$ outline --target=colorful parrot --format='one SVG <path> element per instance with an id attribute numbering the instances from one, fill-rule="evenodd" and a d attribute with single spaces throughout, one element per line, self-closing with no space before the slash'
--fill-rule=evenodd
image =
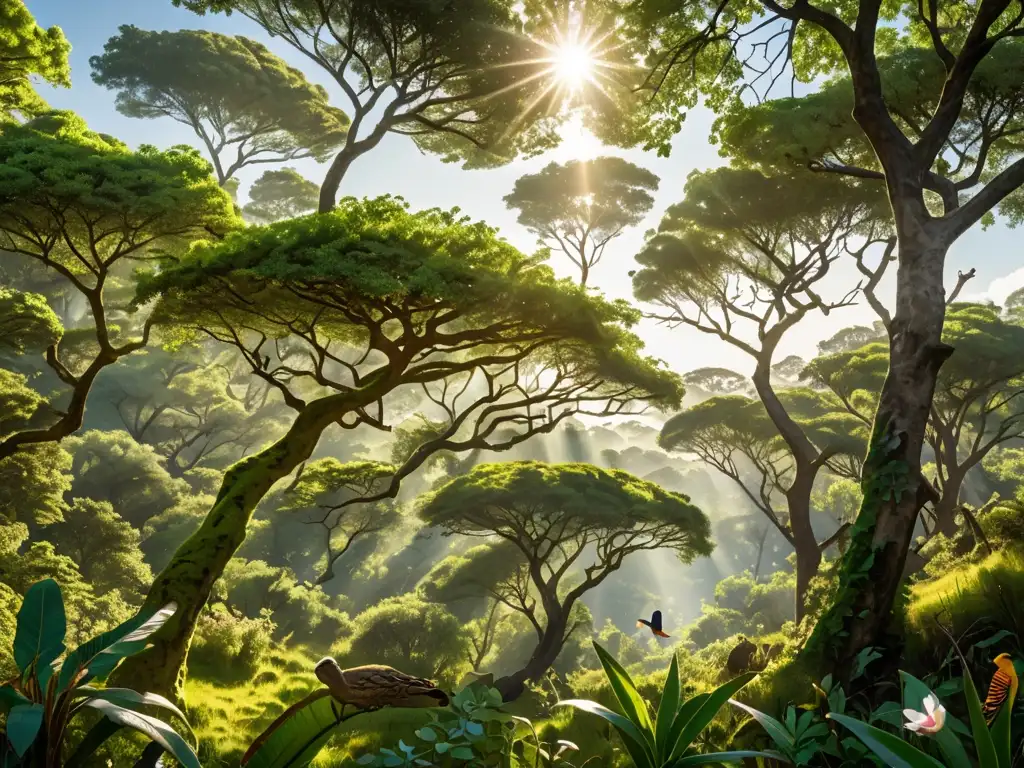
<path id="1" fill-rule="evenodd" d="M 646 626 L 650 628 L 653 634 L 659 637 L 667 638 L 671 637 L 662 630 L 662 614 L 660 610 L 655 610 L 652 615 L 650 621 L 643 619 L 637 619 L 637 627 Z"/>

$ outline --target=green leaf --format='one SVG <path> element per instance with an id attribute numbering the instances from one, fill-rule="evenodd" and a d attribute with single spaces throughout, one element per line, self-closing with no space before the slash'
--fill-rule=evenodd
<path id="1" fill-rule="evenodd" d="M 780 749 L 787 754 L 791 754 L 795 744 L 794 740 L 785 727 L 776 719 L 754 708 L 741 703 L 730 698 L 729 703 L 745 712 L 755 719 L 765 730 Z"/>
<path id="2" fill-rule="evenodd" d="M 118 706 L 111 702 L 98 699 L 91 699 L 85 704 L 102 712 L 108 719 L 120 725 L 137 731 L 158 744 L 185 768 L 202 768 L 195 753 L 185 740 L 172 728 L 161 720 L 139 712 L 135 712 Z"/>
<path id="3" fill-rule="evenodd" d="M 436 741 L 437 737 L 433 729 L 428 727 L 424 727 L 415 731 L 415 735 L 423 741 L 432 742 Z"/>
<path id="4" fill-rule="evenodd" d="M 681 705 L 676 713 L 668 739 L 665 748 L 666 755 L 663 762 L 670 757 L 678 741 L 683 729 L 689 722 L 707 699 L 710 694 L 705 693 L 697 695 L 686 701 Z"/>
<path id="5" fill-rule="evenodd" d="M 908 743 L 899 737 L 851 717 L 830 712 L 826 717 L 843 725 L 851 731 L 880 758 L 891 768 L 946 768 L 941 763 Z"/>
<path id="6" fill-rule="evenodd" d="M 462 760 L 473 760 L 475 756 L 472 750 L 469 747 L 461 746 L 451 750 L 451 757 Z"/>
<path id="7" fill-rule="evenodd" d="M 144 711 L 144 707 L 153 707 L 165 709 L 177 716 L 187 729 L 192 739 L 196 742 L 196 738 L 184 713 L 174 704 L 164 697 L 153 693 L 140 693 L 131 689 L 121 688 L 109 688 L 99 689 L 83 686 L 76 689 L 75 697 L 82 697 L 88 699 L 101 699 L 134 711 Z M 86 700 L 82 705 L 89 705 Z"/>
<path id="8" fill-rule="evenodd" d="M 65 768 L 85 768 L 91 764 L 89 760 L 98 748 L 104 744 L 108 739 L 120 730 L 122 726 L 104 717 L 97 722 L 85 735 L 65 764 Z"/>
<path id="9" fill-rule="evenodd" d="M 969 713 L 969 720 L 974 740 L 979 764 L 983 766 L 999 766 L 999 762 L 995 745 L 984 716 L 981 701 L 972 679 L 966 662 L 961 655 L 961 660 L 963 668 L 964 693 Z"/>
<path id="10" fill-rule="evenodd" d="M 614 726 L 622 738 L 623 743 L 633 760 L 635 768 L 654 768 L 653 762 L 645 747 L 645 739 L 643 735 L 634 723 L 624 716 L 610 710 L 594 701 L 574 699 L 559 702 L 552 707 L 569 706 L 599 716 Z"/>
<path id="11" fill-rule="evenodd" d="M 66 617 L 60 588 L 53 579 L 46 579 L 32 585 L 25 594 L 17 619 L 17 627 L 13 647 L 14 660 L 22 674 L 35 662 L 38 672 L 45 669 L 65 651 Z M 41 685 L 45 686 L 45 682 L 41 680 Z"/>
<path id="12" fill-rule="evenodd" d="M 758 675 L 751 672 L 739 676 L 721 686 L 711 693 L 681 730 L 676 741 L 671 744 L 673 758 L 679 757 L 692 743 L 699 733 L 707 727 L 721 708 L 740 690 Z"/>
<path id="13" fill-rule="evenodd" d="M 5 685 L 0 688 L 0 712 L 5 713 L 9 712 L 14 706 L 22 705 L 31 703 L 31 701 L 16 690 L 10 685 Z"/>
<path id="14" fill-rule="evenodd" d="M 654 730 L 647 707 L 646 703 L 640 695 L 629 675 L 613 657 L 596 642 L 592 642 L 606 674 L 613 692 L 625 716 L 636 725 L 637 729 L 641 732 L 648 750 L 653 758 L 656 748 Z"/>
<path id="15" fill-rule="evenodd" d="M 1012 768 L 1011 727 L 1011 721 L 1014 699 L 1017 691 L 1013 691 L 1013 697 L 1008 696 L 998 712 L 990 730 L 991 738 L 997 754 L 999 768 Z"/>
<path id="16" fill-rule="evenodd" d="M 287 766 L 306 766 L 313 760 L 330 738 L 337 725 L 363 712 L 353 707 L 345 707 L 334 700 L 326 689 L 319 689 L 287 709 L 255 740 L 241 760 L 241 765 L 250 768 L 283 768 Z"/>
<path id="17" fill-rule="evenodd" d="M 156 611 L 142 610 L 132 618 L 115 628 L 88 641 L 71 652 L 64 660 L 58 677 L 59 690 L 66 690 L 80 669 L 88 669 L 88 674 L 80 681 L 83 685 L 93 679 L 102 679 L 112 671 L 122 659 L 144 650 L 146 646 L 146 639 L 160 628 L 176 611 L 176 604 L 171 603 Z"/>
<path id="18" fill-rule="evenodd" d="M 40 704 L 23 704 L 12 707 L 7 718 L 7 738 L 18 757 L 22 757 L 35 741 L 43 722 L 44 714 L 44 707 Z"/>
<path id="19" fill-rule="evenodd" d="M 660 759 L 667 754 L 666 746 L 676 713 L 679 707 L 680 689 L 677 658 L 673 652 L 668 674 L 656 717 L 656 756 Z"/>
<path id="20" fill-rule="evenodd" d="M 763 758 L 775 760 L 780 760 L 784 757 L 777 753 L 741 750 L 737 751 L 692 755 L 680 758 L 670 764 L 667 768 L 684 768 L 688 766 L 704 765 L 715 763 L 736 763 L 747 758 Z"/>

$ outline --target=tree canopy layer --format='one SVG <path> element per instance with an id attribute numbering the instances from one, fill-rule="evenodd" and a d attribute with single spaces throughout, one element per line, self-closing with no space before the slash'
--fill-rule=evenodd
<path id="1" fill-rule="evenodd" d="M 543 676 L 575 629 L 569 622 L 575 602 L 621 567 L 624 558 L 636 552 L 657 549 L 672 549 L 685 564 L 712 552 L 710 521 L 686 498 L 619 470 L 605 470 L 589 465 L 520 461 L 481 465 L 419 500 L 419 514 L 425 522 L 456 534 L 504 539 L 518 548 L 527 563 L 494 593 L 509 608 L 525 615 L 537 633 L 538 644 L 525 667 L 496 683 L 507 699 L 521 693 L 525 682 Z"/>
<path id="2" fill-rule="evenodd" d="M 203 30 L 147 31 L 126 24 L 104 46 L 104 54 L 90 58 L 94 82 L 117 92 L 117 110 L 130 117 L 145 118 L 169 117 L 190 127 L 202 141 L 214 165 L 219 183 L 223 185 L 246 165 L 281 162 L 309 157 L 325 161 L 346 139 L 349 119 L 342 111 L 329 105 L 326 89 L 308 82 L 304 76 L 256 41 Z"/>
<path id="3" fill-rule="evenodd" d="M 5 262 L 28 258 L 58 273 L 86 302 L 93 329 L 84 330 L 89 342 L 83 353 L 64 355 L 57 339 L 45 349 L 48 366 L 71 392 L 58 417 L 43 427 L 21 430 L 0 440 L 0 460 L 10 456 L 22 446 L 64 438 L 81 426 L 87 395 L 99 371 L 147 344 L 149 325 L 135 339 L 110 322 L 105 296 L 119 263 L 154 259 L 193 240 L 239 225 L 230 200 L 209 173 L 209 165 L 193 150 L 179 148 L 163 151 L 144 145 L 135 153 L 115 139 L 89 131 L 82 120 L 69 112 L 50 112 L 24 125 L 5 128 L 0 138 L 0 256 Z"/>
<path id="4" fill-rule="evenodd" d="M 318 203 L 319 187 L 290 168 L 265 172 L 248 190 L 249 202 L 242 208 L 245 214 L 261 223 L 269 223 L 298 216 L 316 210 Z"/>
<path id="5" fill-rule="evenodd" d="M 953 304 L 946 317 L 943 339 L 957 349 L 939 375 L 925 438 L 935 458 L 935 484 L 939 495 L 931 504 L 936 530 L 950 536 L 956 532 L 956 515 L 965 478 L 994 448 L 1024 435 L 1024 327 L 1004 321 L 995 307 L 973 304 Z M 819 357 L 805 368 L 805 377 L 830 389 L 841 401 L 846 411 L 869 426 L 889 364 L 889 345 L 876 342 L 852 350 Z"/>
<path id="6" fill-rule="evenodd" d="M 628 227 L 638 224 L 653 206 L 654 200 L 651 193 L 657 191 L 659 180 L 655 174 L 618 157 L 600 157 L 590 161 L 573 161 L 563 164 L 551 163 L 539 172 L 518 178 L 512 192 L 504 198 L 506 205 L 519 211 L 518 222 L 538 236 L 542 243 L 565 254 L 580 272 L 580 283 L 585 286 L 591 270 L 601 259 L 608 244 Z"/>
<path id="7" fill-rule="evenodd" d="M 230 233 L 221 243 L 198 242 L 178 264 L 142 281 L 136 301 L 158 300 L 152 316 L 173 344 L 208 336 L 239 351 L 256 376 L 275 389 L 297 416 L 283 438 L 229 469 L 208 519 L 159 576 L 147 600 L 162 605 L 172 599 L 187 608 L 170 620 L 156 637 L 156 649 L 130 662 L 159 690 L 170 691 L 186 652 L 197 612 L 222 568 L 242 542 L 254 507 L 273 485 L 307 459 L 329 425 L 385 427 L 388 395 L 408 385 L 417 385 L 444 417 L 445 428 L 414 451 L 380 492 L 341 503 L 347 505 L 394 497 L 402 480 L 437 451 L 511 446 L 550 429 L 574 411 L 603 414 L 627 412 L 634 401 L 680 402 L 679 378 L 641 354 L 641 342 L 626 329 L 639 317 L 631 307 L 590 296 L 498 238 L 494 230 L 436 209 L 415 214 L 394 198 L 358 201 L 348 198 L 332 213 Z M 505 426 L 515 428 L 509 437 L 500 437 Z"/>
<path id="8" fill-rule="evenodd" d="M 40 28 L 22 0 L 6 0 L 0 8 L 0 120 L 9 121 L 17 117 L 30 118 L 49 109 L 43 99 L 35 92 L 30 78 L 35 75 L 54 85 L 70 87 L 70 68 L 68 62 L 70 46 L 61 29 L 56 26 L 46 29 Z"/>
<path id="9" fill-rule="evenodd" d="M 174 0 L 196 12 L 239 12 L 297 49 L 333 78 L 346 96 L 352 123 L 344 148 L 336 156 L 321 187 L 320 212 L 334 207 L 341 181 L 354 160 L 376 146 L 388 132 L 410 135 L 421 149 L 441 155 L 447 161 L 464 160 L 470 167 L 506 162 L 518 153 L 534 154 L 557 143 L 553 118 L 548 117 L 562 101 L 560 90 L 551 86 L 551 54 L 546 46 L 523 34 L 523 21 L 510 0 L 445 0 L 429 3 L 410 3 L 405 0 L 349 0 L 312 4 L 299 0 Z M 545 15 L 542 26 L 548 28 L 551 20 Z"/>

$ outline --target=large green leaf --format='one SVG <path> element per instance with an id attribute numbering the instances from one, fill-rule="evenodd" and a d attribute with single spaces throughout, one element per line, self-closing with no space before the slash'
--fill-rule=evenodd
<path id="1" fill-rule="evenodd" d="M 990 732 L 999 763 L 999 768 L 1011 768 L 1012 764 L 1011 729 L 1011 719 L 1014 701 L 1016 697 L 1016 685 L 1011 689 L 1012 695 L 1008 695 L 1007 699 L 1000 708 L 992 725 Z"/>
<path id="2" fill-rule="evenodd" d="M 751 672 L 739 676 L 724 684 L 708 695 L 693 715 L 680 731 L 677 740 L 673 743 L 671 755 L 672 759 L 680 757 L 704 728 L 708 726 L 718 712 L 736 693 L 757 676 L 757 673 Z"/>
<path id="3" fill-rule="evenodd" d="M 65 650 L 66 616 L 60 588 L 53 579 L 46 579 L 32 585 L 25 594 L 17 619 L 17 627 L 13 648 L 14 660 L 23 674 L 35 662 L 39 671 L 48 670 L 50 666 Z"/>
<path id="4" fill-rule="evenodd" d="M 729 699 L 729 703 L 750 715 L 762 726 L 778 747 L 790 755 L 795 746 L 795 740 L 782 723 L 769 715 L 733 699 Z"/>
<path id="5" fill-rule="evenodd" d="M 615 727 L 622 738 L 623 743 L 630 755 L 636 768 L 659 768 L 654 763 L 645 746 L 646 739 L 634 723 L 622 715 L 606 708 L 595 701 L 574 699 L 557 702 L 553 707 L 568 706 L 599 716 Z"/>
<path id="6" fill-rule="evenodd" d="M 0 712 L 5 714 L 11 710 L 14 706 L 22 705 L 31 703 L 29 699 L 24 696 L 10 685 L 0 686 Z"/>
<path id="7" fill-rule="evenodd" d="M 945 725 L 939 732 L 931 736 L 937 743 L 949 768 L 972 768 L 972 764 L 963 745 L 955 730 L 958 721 L 952 715 L 947 712 Z M 923 704 L 924 699 L 930 695 L 938 698 L 928 687 L 925 683 L 907 672 L 901 670 L 900 674 L 903 684 L 903 708 L 908 708 L 920 712 L 924 712 L 925 708 Z"/>
<path id="8" fill-rule="evenodd" d="M 855 718 L 830 712 L 827 717 L 845 726 L 891 768 L 946 768 L 943 764 L 895 735 L 877 728 Z"/>
<path id="9" fill-rule="evenodd" d="M 662 763 L 666 762 L 674 751 L 682 731 L 707 699 L 710 694 L 705 693 L 697 695 L 686 701 L 679 707 L 672 724 L 667 742 L 662 757 Z"/>
<path id="10" fill-rule="evenodd" d="M 676 713 L 679 707 L 680 689 L 677 658 L 673 652 L 668 674 L 656 718 L 656 756 L 660 760 L 667 756 L 668 751 L 666 747 Z"/>
<path id="11" fill-rule="evenodd" d="M 684 768 L 691 766 L 713 764 L 735 764 L 747 758 L 763 758 L 786 762 L 783 756 L 777 753 L 747 750 L 693 755 L 683 757 L 670 764 L 667 768 Z"/>
<path id="12" fill-rule="evenodd" d="M 59 690 L 66 690 L 73 682 L 80 669 L 88 669 L 88 673 L 79 681 L 83 684 L 93 679 L 102 679 L 112 671 L 122 659 L 146 649 L 146 639 L 160 628 L 175 612 L 177 604 L 171 603 L 156 611 L 142 610 L 132 618 L 115 628 L 88 641 L 74 650 L 65 658 L 58 677 Z"/>
<path id="13" fill-rule="evenodd" d="M 40 704 L 21 704 L 12 708 L 7 717 L 7 737 L 17 756 L 22 757 L 36 739 L 42 725 L 44 716 L 44 707 Z"/>
<path id="14" fill-rule="evenodd" d="M 596 642 L 592 642 L 611 687 L 622 710 L 624 715 L 632 721 L 643 735 L 644 741 L 653 758 L 656 749 L 654 729 L 646 703 L 640 695 L 629 675 L 619 663 L 604 649 Z"/>
<path id="15" fill-rule="evenodd" d="M 153 693 L 141 693 L 127 688 L 109 688 L 99 689 L 86 686 L 81 686 L 75 690 L 75 698 L 81 697 L 87 699 L 101 699 L 134 711 L 143 711 L 147 707 L 161 708 L 174 714 L 188 730 L 192 740 L 196 741 L 195 735 L 184 713 L 174 704 L 164 697 Z M 87 707 L 90 703 L 86 701 L 80 704 Z"/>
<path id="16" fill-rule="evenodd" d="M 999 766 L 999 761 L 994 742 L 983 713 L 982 705 L 965 660 L 961 657 L 963 669 L 964 693 L 968 708 L 970 722 L 979 764 L 986 768 Z"/>
<path id="17" fill-rule="evenodd" d="M 185 768 L 202 768 L 195 753 L 185 740 L 169 725 L 158 719 L 145 714 L 120 707 L 112 702 L 99 699 L 89 699 L 86 705 L 98 710 L 116 724 L 138 731 L 159 745 Z"/>
<path id="18" fill-rule="evenodd" d="M 241 760 L 241 765 L 250 768 L 302 768 L 310 764 L 328 741 L 339 724 L 363 712 L 353 707 L 344 707 L 332 698 L 328 690 L 321 689 L 314 692 L 287 709 L 255 740 Z"/>

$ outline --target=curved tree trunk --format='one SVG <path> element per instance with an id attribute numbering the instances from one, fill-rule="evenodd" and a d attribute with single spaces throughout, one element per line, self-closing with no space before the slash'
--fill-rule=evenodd
<path id="1" fill-rule="evenodd" d="M 526 681 L 539 681 L 556 660 L 564 645 L 569 611 L 564 610 L 554 617 L 549 616 L 544 633 L 529 660 L 523 668 L 494 682 L 494 687 L 501 693 L 503 701 L 507 702 L 515 700 L 524 693 Z"/>
<path id="2" fill-rule="evenodd" d="M 235 464 L 226 472 L 216 501 L 199 529 L 178 548 L 170 562 L 155 579 L 144 604 L 144 608 L 157 609 L 173 601 L 178 605 L 177 613 L 151 638 L 152 648 L 127 660 L 115 673 L 114 679 L 137 690 L 157 693 L 180 700 L 188 651 L 201 610 L 206 604 L 214 584 L 245 539 L 247 526 L 258 503 L 276 482 L 286 477 L 311 455 L 323 430 L 343 415 L 349 404 L 336 395 L 313 402 L 301 412 L 289 430 L 280 440 L 256 454 Z"/>
<path id="3" fill-rule="evenodd" d="M 903 233 L 900 239 L 900 263 L 897 280 L 897 306 L 891 327 L 890 367 L 882 389 L 862 478 L 864 498 L 840 572 L 840 586 L 835 601 L 818 623 L 805 652 L 819 655 L 844 679 L 859 651 L 870 646 L 884 646 L 890 615 L 901 581 L 918 513 L 934 491 L 920 473 L 921 453 L 938 371 L 953 349 L 940 341 L 945 309 L 942 274 L 947 244 L 920 227 L 911 235 Z"/>
<path id="4" fill-rule="evenodd" d="M 942 489 L 941 496 L 934 506 L 936 521 L 935 533 L 941 533 L 948 537 L 953 537 L 958 531 L 956 520 L 961 487 L 966 473 L 958 469 L 950 472 Z"/>

